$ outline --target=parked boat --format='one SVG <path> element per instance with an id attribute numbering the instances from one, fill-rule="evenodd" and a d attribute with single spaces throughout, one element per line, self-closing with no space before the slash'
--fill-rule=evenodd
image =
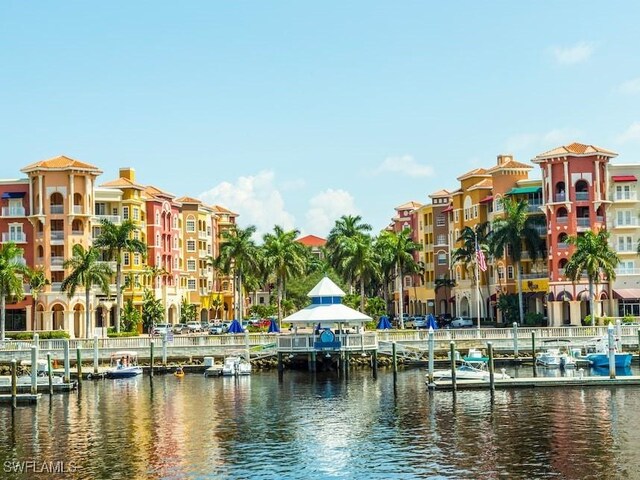
<path id="1" fill-rule="evenodd" d="M 463 360 L 461 365 L 455 368 L 456 376 L 456 380 L 479 380 L 488 381 L 489 379 L 490 373 L 487 367 L 487 362 L 483 360 Z M 434 371 L 434 380 L 452 380 L 451 369 L 442 369 Z M 499 372 L 494 372 L 494 379 L 507 379 L 511 377 L 503 371 Z"/>
<path id="2" fill-rule="evenodd" d="M 484 362 L 485 364 L 489 361 L 489 357 L 484 356 L 482 351 L 474 348 L 469 348 L 467 356 L 463 357 L 463 361 L 464 360 L 468 362 Z"/>
<path id="3" fill-rule="evenodd" d="M 248 375 L 251 373 L 251 363 L 243 358 L 238 356 L 230 356 L 225 358 L 222 370 L 222 376 Z"/>
<path id="4" fill-rule="evenodd" d="M 562 351 L 558 348 L 547 348 L 546 350 L 537 354 L 535 361 L 536 365 L 549 368 L 563 368 L 567 369 L 576 367 L 576 360 L 567 353 Z"/>
<path id="5" fill-rule="evenodd" d="M 579 357 L 588 361 L 592 367 L 601 368 L 609 366 L 609 353 L 608 336 L 602 336 L 594 339 L 585 345 L 585 355 Z M 615 368 L 629 368 L 632 360 L 632 353 L 618 352 L 616 341 L 614 344 Z"/>
<path id="6" fill-rule="evenodd" d="M 137 353 L 133 351 L 119 351 L 111 354 L 110 368 L 106 372 L 107 378 L 125 378 L 134 377 L 143 373 L 142 368 L 138 366 L 137 359 Z"/>

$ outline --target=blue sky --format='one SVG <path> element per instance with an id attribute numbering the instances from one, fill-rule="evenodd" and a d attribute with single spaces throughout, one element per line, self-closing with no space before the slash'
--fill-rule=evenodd
<path id="1" fill-rule="evenodd" d="M 377 230 L 386 227 L 397 206 L 409 201 L 428 202 L 428 194 L 443 188 L 456 188 L 456 177 L 477 166 L 491 167 L 499 153 L 510 153 L 523 162 L 544 151 L 577 140 L 618 151 L 617 163 L 637 163 L 640 151 L 640 30 L 637 26 L 640 7 L 634 2 L 395 1 L 211 1 L 165 2 L 89 2 L 0 2 L 0 178 L 17 178 L 23 165 L 62 154 L 99 166 L 104 172 L 101 181 L 114 179 L 120 166 L 134 166 L 140 182 L 226 206 L 240 214 L 239 225 L 255 224 L 262 234 L 277 224 L 324 237 L 341 214 L 359 214 Z"/>

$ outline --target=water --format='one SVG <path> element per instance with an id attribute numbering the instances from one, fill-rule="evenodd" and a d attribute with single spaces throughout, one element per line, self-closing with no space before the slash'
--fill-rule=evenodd
<path id="1" fill-rule="evenodd" d="M 399 371 L 395 388 L 392 373 L 383 370 L 375 381 L 368 370 L 352 371 L 347 380 L 336 375 L 286 371 L 281 384 L 275 372 L 256 373 L 246 378 L 209 378 L 188 374 L 184 379 L 166 376 L 84 382 L 82 392 L 43 397 L 38 406 L 21 406 L 14 412 L 5 404 L 0 409 L 0 478 L 50 478 L 36 471 L 48 462 L 60 462 L 68 471 L 57 478 L 284 479 L 404 479 L 425 478 L 448 479 L 523 479 L 542 478 L 565 479 L 600 479 L 639 478 L 640 394 L 639 387 L 526 389 L 495 392 L 493 398 L 488 391 L 438 392 L 429 395 L 424 384 L 424 368 Z M 33 460 L 29 473 L 9 474 L 6 467 Z"/>

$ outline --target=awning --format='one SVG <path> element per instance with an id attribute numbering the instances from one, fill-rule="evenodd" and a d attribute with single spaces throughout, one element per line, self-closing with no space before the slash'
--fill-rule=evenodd
<path id="1" fill-rule="evenodd" d="M 4 192 L 1 197 L 3 199 L 9 199 L 24 198 L 26 194 L 26 192 Z"/>
<path id="2" fill-rule="evenodd" d="M 612 181 L 617 182 L 633 182 L 637 181 L 637 180 L 636 176 L 632 175 L 623 175 L 619 176 L 613 176 L 611 177 Z"/>
<path id="3" fill-rule="evenodd" d="M 506 195 L 527 194 L 532 194 L 541 191 L 542 187 L 538 186 L 536 187 L 526 187 L 512 188 L 508 193 L 507 191 Z"/>
<path id="4" fill-rule="evenodd" d="M 479 204 L 480 203 L 487 203 L 492 201 L 494 196 L 490 195 L 480 200 Z"/>
<path id="5" fill-rule="evenodd" d="M 614 297 L 620 299 L 640 299 L 640 289 L 615 289 L 614 292 Z"/>
<path id="6" fill-rule="evenodd" d="M 449 212 L 453 210 L 453 206 L 451 205 L 448 206 L 448 207 L 443 210 L 442 209 L 442 213 L 444 213 Z"/>

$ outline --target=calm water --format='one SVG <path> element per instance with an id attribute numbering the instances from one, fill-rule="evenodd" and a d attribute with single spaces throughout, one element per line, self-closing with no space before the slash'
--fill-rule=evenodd
<path id="1" fill-rule="evenodd" d="M 424 384 L 424 368 L 399 372 L 395 389 L 392 374 L 383 370 L 374 381 L 369 370 L 351 371 L 348 380 L 333 374 L 286 372 L 281 384 L 275 372 L 255 373 L 249 378 L 208 378 L 191 374 L 180 380 L 172 376 L 87 382 L 79 393 L 44 396 L 38 407 L 0 408 L 0 478 L 39 478 L 51 476 L 33 472 L 47 462 L 63 462 L 68 471 L 63 478 L 108 478 L 323 479 L 327 478 L 374 479 L 449 478 L 453 479 L 534 478 L 582 479 L 640 478 L 640 387 L 541 389 L 496 392 L 492 400 L 490 392 L 460 391 L 455 397 L 449 392 L 428 393 Z M 5 473 L 11 462 L 34 461 L 31 471 L 22 475 Z"/>

